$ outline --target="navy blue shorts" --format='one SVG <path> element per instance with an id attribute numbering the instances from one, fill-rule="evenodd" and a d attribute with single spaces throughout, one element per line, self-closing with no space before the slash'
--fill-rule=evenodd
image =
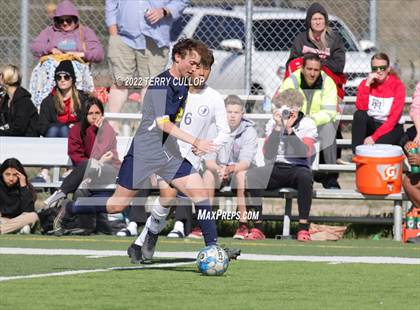
<path id="1" fill-rule="evenodd" d="M 195 170 L 189 161 L 185 159 L 172 156 L 169 158 L 156 159 L 152 161 L 142 160 L 136 160 L 135 162 L 133 155 L 129 153 L 125 156 L 121 166 L 117 180 L 117 183 L 127 189 L 134 190 L 145 188 L 147 185 L 147 180 L 152 174 L 156 174 L 166 181 L 169 184 L 175 179 L 187 176 L 196 172 Z"/>

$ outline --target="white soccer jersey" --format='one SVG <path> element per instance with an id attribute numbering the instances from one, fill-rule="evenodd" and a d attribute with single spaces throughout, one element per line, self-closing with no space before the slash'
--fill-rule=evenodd
<path id="1" fill-rule="evenodd" d="M 189 92 L 186 103 L 184 114 L 180 126 L 181 129 L 195 137 L 202 139 L 206 137 L 211 124 L 215 124 L 217 128 L 217 137 L 212 141 L 220 147 L 227 143 L 231 139 L 230 128 L 227 121 L 227 116 L 224 101 L 221 95 L 215 90 L 208 86 L 207 86 L 198 93 L 193 93 Z M 192 151 L 192 146 L 185 142 L 178 140 L 180 150 L 183 157 L 190 161 L 194 168 L 198 170 L 200 166 L 201 158 L 195 155 Z"/>

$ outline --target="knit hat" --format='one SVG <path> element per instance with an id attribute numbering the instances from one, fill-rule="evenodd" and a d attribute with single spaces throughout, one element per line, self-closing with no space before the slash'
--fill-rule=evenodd
<path id="1" fill-rule="evenodd" d="M 328 25 L 328 14 L 325 8 L 320 4 L 316 2 L 315 2 L 308 8 L 306 18 L 306 26 L 309 31 L 310 28 L 312 16 L 316 13 L 319 13 L 323 15 L 325 18 L 326 25 Z"/>
<path id="2" fill-rule="evenodd" d="M 65 60 L 60 62 L 55 71 L 55 76 L 59 75 L 60 74 L 66 74 L 70 75 L 74 83 L 76 82 L 76 78 L 73 66 L 71 61 L 69 60 Z"/>

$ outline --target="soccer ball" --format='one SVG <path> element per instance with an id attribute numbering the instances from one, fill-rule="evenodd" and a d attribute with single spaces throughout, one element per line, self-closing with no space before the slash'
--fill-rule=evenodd
<path id="1" fill-rule="evenodd" d="M 216 245 L 211 245 L 213 246 L 208 246 L 201 250 L 198 254 L 196 262 L 199 270 L 202 274 L 206 275 L 215 276 L 219 276 L 225 273 L 228 268 L 229 264 L 229 259 L 227 253 L 220 247 Z"/>

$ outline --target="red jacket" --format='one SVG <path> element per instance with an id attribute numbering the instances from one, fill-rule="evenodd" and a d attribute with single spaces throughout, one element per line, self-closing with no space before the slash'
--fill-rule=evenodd
<path id="1" fill-rule="evenodd" d="M 394 129 L 398 123 L 402 124 L 402 115 L 405 102 L 405 87 L 396 75 L 390 74 L 383 84 L 372 84 L 370 87 L 366 86 L 366 79 L 362 81 L 357 90 L 357 96 L 355 104 L 358 110 L 367 111 L 369 116 L 373 117 L 375 120 L 383 123 L 374 133 L 372 137 L 375 142 L 382 136 L 388 133 Z"/>
<path id="2" fill-rule="evenodd" d="M 118 170 L 121 164 L 118 156 L 117 147 L 116 133 L 107 121 L 105 119 L 100 130 L 95 126 L 91 125 L 86 130 L 85 140 L 83 141 L 80 134 L 81 123 L 79 122 L 72 126 L 69 133 L 68 142 L 68 154 L 74 165 L 79 165 L 81 162 L 90 158 L 100 159 L 102 155 L 111 150 L 114 156 L 110 164 Z"/>

